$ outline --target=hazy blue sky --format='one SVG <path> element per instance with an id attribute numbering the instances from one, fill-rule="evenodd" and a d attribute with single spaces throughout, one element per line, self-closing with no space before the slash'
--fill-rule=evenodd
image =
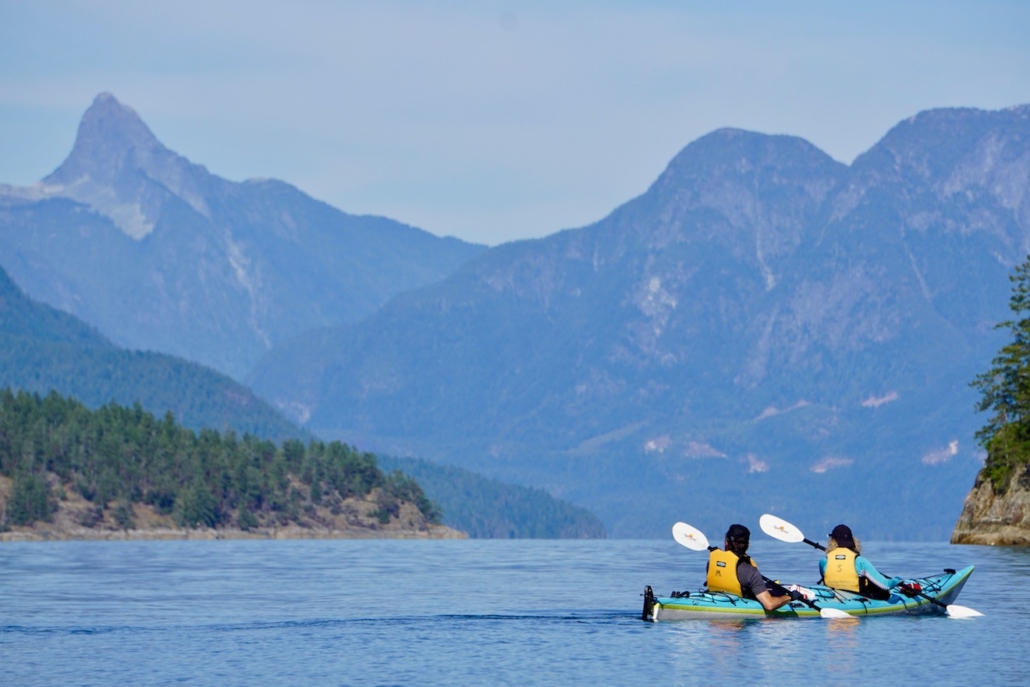
<path id="1" fill-rule="evenodd" d="M 1030 1 L 902 2 L 597 1 L 593 2 L 334 2 L 324 1 L 260 2 L 27 2 L 0 0 L 0 181 L 24 186 L 54 170 L 71 148 L 78 119 L 98 92 L 109 91 L 136 110 L 167 146 L 232 181 L 252 177 L 278 177 L 348 212 L 385 215 L 439 233 L 492 244 L 591 223 L 648 187 L 674 155 L 692 140 L 723 125 L 802 136 L 847 163 L 900 120 L 925 109 L 949 105 L 994 109 L 1030 101 Z"/>

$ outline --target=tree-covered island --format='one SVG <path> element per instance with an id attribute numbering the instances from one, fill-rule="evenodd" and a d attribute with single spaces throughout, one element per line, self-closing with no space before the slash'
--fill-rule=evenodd
<path id="1" fill-rule="evenodd" d="M 96 410 L 53 392 L 45 396 L 0 389 L 0 539 L 162 537 L 446 537 L 463 535 L 440 525 L 441 513 L 416 481 L 397 471 L 387 474 L 378 467 L 375 456 L 336 442 L 286 440 L 279 444 L 250 436 L 204 429 L 197 433 L 178 424 L 170 412 L 160 420 L 137 405 L 130 408 L 110 403 Z"/>

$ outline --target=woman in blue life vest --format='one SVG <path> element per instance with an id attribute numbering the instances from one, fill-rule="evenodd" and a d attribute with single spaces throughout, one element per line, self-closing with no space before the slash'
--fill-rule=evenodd
<path id="1" fill-rule="evenodd" d="M 903 582 L 902 578 L 886 578 L 866 559 L 862 556 L 860 542 L 853 537 L 851 529 L 846 525 L 842 524 L 835 527 L 829 535 L 826 556 L 818 563 L 823 584 L 835 589 L 854 592 L 872 599 L 887 600 L 891 595 L 891 590 Z"/>
<path id="2" fill-rule="evenodd" d="M 724 550 L 711 547 L 707 570 L 707 587 L 709 592 L 721 592 L 759 601 L 766 611 L 771 611 L 793 601 L 801 600 L 802 596 L 798 591 L 788 591 L 774 584 L 776 591 L 784 594 L 774 596 L 757 567 L 746 552 L 749 546 L 750 531 L 744 525 L 732 524 L 726 534 L 724 541 Z"/>

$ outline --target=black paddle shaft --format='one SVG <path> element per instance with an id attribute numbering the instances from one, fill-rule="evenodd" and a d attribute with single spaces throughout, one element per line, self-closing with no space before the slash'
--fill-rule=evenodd
<path id="1" fill-rule="evenodd" d="M 782 593 L 775 596 L 784 596 L 790 593 L 787 589 L 777 582 L 767 577 L 763 576 L 763 580 L 769 585 Z M 802 595 L 798 600 L 816 611 L 821 611 L 822 609 L 813 602 L 809 600 Z"/>

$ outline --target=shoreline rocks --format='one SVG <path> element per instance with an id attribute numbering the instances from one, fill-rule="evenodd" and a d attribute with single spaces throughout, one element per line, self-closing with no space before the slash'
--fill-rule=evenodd
<path id="1" fill-rule="evenodd" d="M 92 541 L 268 539 L 464 539 L 468 534 L 449 527 L 430 523 L 413 503 L 405 502 L 399 504 L 396 515 L 383 522 L 375 515 L 378 507 L 375 491 L 362 498 L 358 497 L 341 500 L 335 509 L 324 505 L 309 508 L 298 514 L 298 520 L 277 523 L 269 518 L 246 530 L 237 527 L 235 515 L 224 527 L 181 527 L 171 516 L 158 513 L 153 507 L 138 503 L 132 504 L 127 522 L 118 523 L 113 502 L 101 508 L 65 485 L 49 519 L 22 526 L 14 525 L 2 526 L 5 505 L 12 488 L 11 479 L 0 476 L 0 542 L 31 541 Z"/>
<path id="2" fill-rule="evenodd" d="M 1008 488 L 1003 494 L 996 493 L 992 481 L 978 474 L 975 485 L 966 498 L 962 512 L 951 537 L 951 544 L 999 545 L 1004 546 L 1030 546 L 1030 466 L 1010 476 Z"/>

